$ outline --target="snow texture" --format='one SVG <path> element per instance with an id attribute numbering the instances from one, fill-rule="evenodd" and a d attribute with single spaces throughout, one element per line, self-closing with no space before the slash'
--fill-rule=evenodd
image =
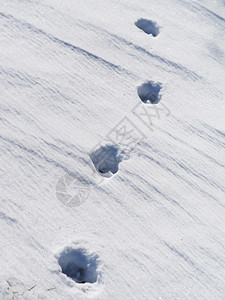
<path id="1" fill-rule="evenodd" d="M 224 200 L 225 156 L 225 83 L 225 5 L 223 0 L 173 0 L 169 1 L 131 0 L 62 1 L 56 0 L 3 0 L 0 6 L 0 129 L 0 174 L 1 178 L 0 237 L 0 299 L 44 299 L 49 300 L 94 299 L 98 300 L 151 299 L 225 299 L 225 204 Z M 101 161 L 107 145 L 111 146 L 114 160 Z"/>

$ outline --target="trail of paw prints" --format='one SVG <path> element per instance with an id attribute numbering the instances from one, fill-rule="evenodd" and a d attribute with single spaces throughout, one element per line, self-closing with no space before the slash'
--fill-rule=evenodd
<path id="1" fill-rule="evenodd" d="M 148 81 L 146 81 L 146 82 L 139 86 L 137 88 L 138 95 L 142 102 L 146 104 L 148 103 L 153 104 L 157 104 L 160 102 L 162 95 L 162 84 L 158 82 Z M 147 34 L 151 35 L 154 37 L 158 36 L 160 32 L 160 28 L 157 24 L 156 22 L 147 19 L 139 18 L 135 23 L 136 26 Z"/>
<path id="2" fill-rule="evenodd" d="M 97 172 L 102 176 L 108 178 L 112 176 L 117 173 L 119 169 L 119 165 L 122 160 L 125 159 L 123 151 L 117 146 L 107 144 L 109 145 L 102 146 L 91 153 L 90 156 L 92 162 Z"/>
<path id="3" fill-rule="evenodd" d="M 75 242 L 70 245 L 66 246 L 57 253 L 55 255 L 56 260 L 57 258 L 58 264 L 57 273 L 63 281 L 72 286 L 76 286 L 76 288 L 87 295 L 95 294 L 98 295 L 101 293 L 104 282 L 103 281 L 103 268 L 102 263 L 99 257 L 95 252 L 91 252 L 79 243 Z"/>
<path id="4" fill-rule="evenodd" d="M 158 82 L 156 83 L 155 83 L 151 81 L 148 81 L 139 86 L 137 88 L 138 95 L 142 102 L 146 104 L 149 103 L 153 104 L 157 104 L 160 102 L 162 95 L 162 84 Z"/>
<path id="5" fill-rule="evenodd" d="M 77 248 L 67 247 L 59 254 L 58 262 L 61 268 L 63 274 L 70 278 L 78 284 L 93 283 L 97 282 L 100 279 L 101 275 L 98 269 L 98 256 L 95 254 L 89 254 L 86 249 L 82 248 Z"/>
<path id="6" fill-rule="evenodd" d="M 136 26 L 140 29 L 147 34 L 154 36 L 152 37 L 156 37 L 158 36 L 160 32 L 160 28 L 157 24 L 156 22 L 147 19 L 139 18 L 135 23 Z"/>

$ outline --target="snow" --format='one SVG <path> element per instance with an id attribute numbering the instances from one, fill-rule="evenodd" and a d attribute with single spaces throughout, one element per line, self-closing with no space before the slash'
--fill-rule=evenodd
<path id="1" fill-rule="evenodd" d="M 0 220 L 1 229 L 0 278 L 0 299 L 119 299 L 225 299 L 225 269 L 225 215 L 224 192 L 225 165 L 224 161 L 225 129 L 224 121 L 225 15 L 225 1 L 146 0 L 112 1 L 4 0 L 0 8 L 0 26 L 1 146 L 0 151 L 1 197 Z M 145 20 L 143 28 L 136 27 L 138 20 Z"/>

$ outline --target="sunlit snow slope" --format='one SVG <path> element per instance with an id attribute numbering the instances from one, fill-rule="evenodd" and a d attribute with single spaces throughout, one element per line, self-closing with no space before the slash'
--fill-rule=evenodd
<path id="1" fill-rule="evenodd" d="M 96 299 L 100 300 L 201 299 L 225 299 L 225 159 L 225 2 L 221 0 L 209 1 L 167 0 L 85 0 L 2 0 L 0 4 L 0 131 L 0 172 L 1 176 L 0 237 L 0 299 L 42 299 L 57 300 Z M 102 157 L 108 151 L 114 155 L 105 167 L 100 166 Z M 65 197 L 74 194 L 81 203 L 75 203 Z M 119 132 L 118 128 L 129 132 L 128 136 Z M 66 180 L 75 179 L 72 185 Z"/>

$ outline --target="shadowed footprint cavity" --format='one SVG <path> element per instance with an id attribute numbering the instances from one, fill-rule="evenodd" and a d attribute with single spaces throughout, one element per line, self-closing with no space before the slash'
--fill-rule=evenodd
<path id="1" fill-rule="evenodd" d="M 139 96 L 142 101 L 142 102 L 146 103 L 150 102 L 152 104 L 157 104 L 161 100 L 162 94 L 161 96 L 162 84 L 160 83 L 155 83 L 151 81 L 148 81 L 138 87 L 137 90 Z"/>
<path id="2" fill-rule="evenodd" d="M 100 275 L 97 269 L 98 267 L 98 258 L 96 254 L 88 254 L 86 250 L 82 248 L 78 249 L 74 249 L 69 247 L 65 248 L 60 254 L 58 261 L 63 273 L 72 279 L 76 282 L 81 284 L 88 283 L 95 283 Z"/>
<path id="3" fill-rule="evenodd" d="M 106 177 L 110 177 L 114 174 L 118 172 L 119 167 L 119 163 L 123 160 L 123 156 L 121 152 L 120 152 L 118 148 L 112 145 L 105 145 L 107 146 L 103 146 L 91 153 L 90 157 L 96 169 L 100 175 Z"/>
<path id="4" fill-rule="evenodd" d="M 160 31 L 159 28 L 159 27 L 156 22 L 150 21 L 152 20 L 142 19 L 142 18 L 135 22 L 135 24 L 136 26 L 147 34 L 151 34 L 154 37 L 158 36 Z"/>

